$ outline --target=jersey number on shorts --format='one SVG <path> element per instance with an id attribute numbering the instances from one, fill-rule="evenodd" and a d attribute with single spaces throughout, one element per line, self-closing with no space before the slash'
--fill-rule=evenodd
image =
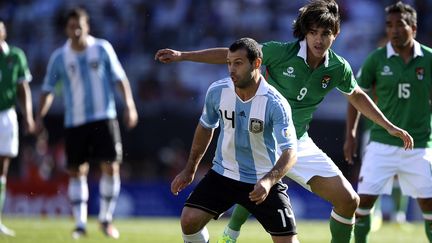
<path id="1" fill-rule="evenodd" d="M 295 226 L 295 219 L 293 214 L 289 212 L 290 211 L 286 208 L 283 209 L 279 209 L 277 210 L 281 217 L 282 225 L 284 228 L 287 227 L 286 219 L 291 219 L 294 223 Z"/>
<path id="2" fill-rule="evenodd" d="M 297 100 L 299 100 L 299 101 L 303 99 L 307 93 L 308 91 L 309 90 L 305 87 L 303 87 L 300 91 L 298 97 L 297 95 Z"/>
<path id="3" fill-rule="evenodd" d="M 410 83 L 399 83 L 398 86 L 398 98 L 403 99 L 408 99 L 410 96 Z"/>

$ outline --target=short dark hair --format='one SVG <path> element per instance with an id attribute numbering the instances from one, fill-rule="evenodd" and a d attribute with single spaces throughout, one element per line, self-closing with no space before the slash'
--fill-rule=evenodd
<path id="1" fill-rule="evenodd" d="M 299 13 L 296 19 L 293 24 L 293 36 L 300 40 L 303 40 L 310 29 L 314 27 L 319 27 L 332 30 L 333 34 L 339 33 L 340 27 L 340 19 L 339 8 L 337 4 L 334 0 L 314 0 L 309 3 L 303 7 L 299 9 Z"/>
<path id="2" fill-rule="evenodd" d="M 65 16 L 65 25 L 66 25 L 69 19 L 73 18 L 77 18 L 77 19 L 81 18 L 85 18 L 88 23 L 89 21 L 89 15 L 87 11 L 82 7 L 77 7 L 73 8 L 68 11 L 67 12 Z"/>
<path id="3" fill-rule="evenodd" d="M 247 52 L 247 57 L 251 64 L 258 58 L 262 58 L 263 56 L 260 45 L 255 40 L 251 38 L 246 37 L 236 40 L 229 48 L 229 52 L 234 52 L 240 49 L 245 49 Z"/>
<path id="4" fill-rule="evenodd" d="M 397 2 L 397 3 L 390 5 L 385 8 L 387 15 L 389 14 L 396 13 L 400 13 L 403 19 L 411 26 L 417 26 L 417 13 L 415 9 L 411 6 L 400 1 Z"/>

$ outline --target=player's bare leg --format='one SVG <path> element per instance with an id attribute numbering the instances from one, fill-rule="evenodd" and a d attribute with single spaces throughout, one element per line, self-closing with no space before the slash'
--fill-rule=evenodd
<path id="1" fill-rule="evenodd" d="M 289 236 L 272 236 L 272 239 L 274 243 L 299 243 L 299 239 L 298 241 L 297 235 L 293 235 Z"/>
<path id="2" fill-rule="evenodd" d="M 183 234 L 183 238 L 185 242 L 209 242 L 209 234 L 207 228 L 205 227 L 208 222 L 215 216 L 202 210 L 195 208 L 187 207 L 187 206 L 183 208 L 181 216 L 181 226 Z"/>
<path id="3" fill-rule="evenodd" d="M 112 222 L 113 220 L 113 215 L 120 192 L 120 164 L 117 162 L 102 162 L 101 165 L 102 176 L 101 176 L 99 185 L 100 197 L 100 205 L 99 220 L 103 233 L 108 237 L 116 239 L 120 237 L 120 233 L 114 226 Z"/>
<path id="4" fill-rule="evenodd" d="M 4 208 L 4 204 L 6 196 L 6 187 L 7 175 L 10 162 L 10 157 L 0 156 L 0 234 L 1 234 L 9 236 L 15 236 L 15 232 L 12 230 L 3 225 L 2 220 L 1 222 L 3 209 Z"/>
<path id="5" fill-rule="evenodd" d="M 349 243 L 352 235 L 353 227 L 355 221 L 354 218 L 355 212 L 359 204 L 359 198 L 349 182 L 342 176 L 326 177 L 314 176 L 308 183 L 315 194 L 328 201 L 333 205 L 330 222 L 330 228 L 332 236 L 332 243 Z"/>

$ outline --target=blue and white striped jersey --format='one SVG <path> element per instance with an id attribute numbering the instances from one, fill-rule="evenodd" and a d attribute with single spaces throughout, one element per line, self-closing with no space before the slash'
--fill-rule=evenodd
<path id="1" fill-rule="evenodd" d="M 58 82 L 62 82 L 63 86 L 63 91 L 65 112 L 64 127 L 72 127 L 99 120 L 116 118 L 115 98 L 114 96 L 115 82 L 126 80 L 126 75 L 111 45 L 108 41 L 88 36 L 88 46 L 83 52 L 77 52 L 71 49 L 71 44 L 69 39 L 63 47 L 57 49 L 52 55 L 49 62 L 42 90 L 49 92 L 53 92 Z"/>
<path id="2" fill-rule="evenodd" d="M 228 77 L 213 83 L 209 88 L 206 95 L 205 104 L 200 120 L 201 125 L 208 128 L 217 128 L 220 123 L 221 130 L 219 135 L 212 169 L 224 176 L 242 182 L 254 184 L 272 169 L 279 157 L 280 152 L 290 148 L 297 150 L 297 141 L 295 129 L 292 120 L 291 109 L 288 103 L 276 89 L 268 84 L 262 76 L 261 81 L 255 96 L 247 101 L 242 101 L 236 94 L 232 80 Z"/>

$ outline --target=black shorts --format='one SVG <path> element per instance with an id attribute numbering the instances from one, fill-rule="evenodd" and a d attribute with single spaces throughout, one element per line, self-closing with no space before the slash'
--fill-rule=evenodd
<path id="1" fill-rule="evenodd" d="M 280 181 L 272 187 L 265 201 L 258 205 L 249 200 L 249 194 L 254 188 L 254 184 L 240 182 L 223 176 L 212 170 L 211 169 L 199 183 L 189 197 L 185 203 L 186 206 L 200 209 L 209 213 L 215 215 L 215 219 L 219 218 L 221 215 L 235 204 L 239 204 L 249 210 L 262 225 L 268 233 L 275 236 L 296 235 L 296 226 L 293 212 L 289 198 L 286 192 L 287 186 Z"/>
<path id="2" fill-rule="evenodd" d="M 116 161 L 121 162 L 122 158 L 122 146 L 119 126 L 117 119 L 112 119 L 97 121 L 71 128 L 67 128 L 65 131 L 65 136 L 66 154 L 69 168 L 75 168 L 85 162 L 101 162 L 103 161 L 112 162 Z"/>

